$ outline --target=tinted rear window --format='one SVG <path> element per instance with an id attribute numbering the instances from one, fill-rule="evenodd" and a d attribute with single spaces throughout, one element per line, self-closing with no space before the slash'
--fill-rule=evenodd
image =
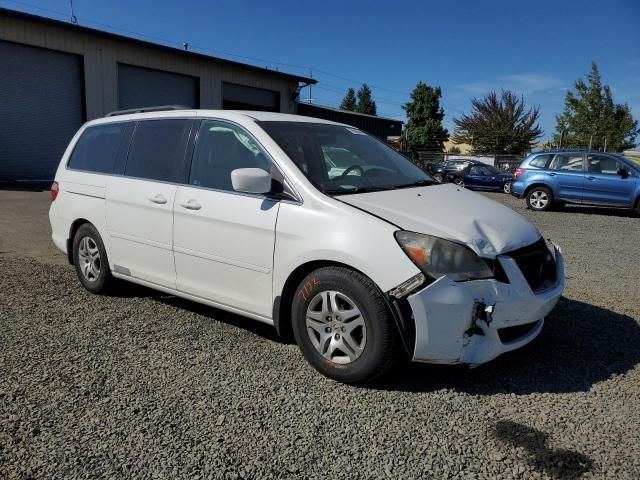
<path id="1" fill-rule="evenodd" d="M 529 165 L 533 167 L 540 168 L 547 168 L 550 162 L 553 157 L 553 155 L 539 155 L 532 159 L 529 163 Z"/>
<path id="2" fill-rule="evenodd" d="M 112 173 L 117 153 L 127 124 L 123 122 L 90 127 L 85 130 L 78 141 L 72 153 L 67 165 L 70 168 L 100 173 Z"/>
<path id="3" fill-rule="evenodd" d="M 174 182 L 182 182 L 185 152 L 190 122 L 186 120 L 170 119 L 162 120 L 151 120 L 138 122 L 129 152 L 125 169 L 125 175 L 144 179 Z"/>

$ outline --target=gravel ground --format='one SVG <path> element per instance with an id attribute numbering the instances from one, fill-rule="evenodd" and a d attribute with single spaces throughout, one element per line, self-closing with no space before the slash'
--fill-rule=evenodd
<path id="1" fill-rule="evenodd" d="M 527 347 L 472 371 L 462 367 L 410 366 L 387 381 L 365 389 L 345 386 L 321 377 L 306 364 L 296 346 L 279 341 L 269 326 L 131 285 L 123 288 L 120 296 L 96 297 L 81 289 L 70 266 L 42 260 L 30 246 L 0 249 L 0 447 L 0 478 L 377 478 L 640 478 L 640 265 L 640 219 L 618 212 L 574 208 L 540 214 L 525 210 L 523 202 L 504 195 L 490 195 L 528 217 L 566 252 L 567 291 L 539 339 Z M 33 221 L 46 222 L 44 214 Z"/>

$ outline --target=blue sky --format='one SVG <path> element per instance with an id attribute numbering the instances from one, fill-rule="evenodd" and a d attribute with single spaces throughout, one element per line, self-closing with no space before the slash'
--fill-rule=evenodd
<path id="1" fill-rule="evenodd" d="M 442 87 L 446 126 L 452 128 L 452 118 L 470 110 L 470 97 L 482 95 L 493 89 L 508 88 L 524 96 L 527 104 L 541 107 L 541 124 L 547 137 L 553 133 L 556 114 L 562 110 L 564 94 L 575 80 L 588 72 L 592 59 L 598 63 L 605 82 L 613 88 L 615 102 L 629 103 L 636 118 L 640 119 L 640 0 L 540 0 L 533 2 L 479 0 L 439 1 L 390 1 L 325 0 L 321 2 L 220 0 L 165 1 L 137 0 L 74 0 L 75 13 L 81 24 L 176 46 L 186 41 L 197 51 L 305 75 L 311 70 L 320 83 L 313 89 L 312 97 L 316 102 L 336 106 L 349 86 L 358 87 L 364 80 L 372 86 L 380 115 L 404 118 L 402 106 L 418 80 Z M 69 0 L 0 0 L 0 6 L 60 19 L 69 17 Z"/>

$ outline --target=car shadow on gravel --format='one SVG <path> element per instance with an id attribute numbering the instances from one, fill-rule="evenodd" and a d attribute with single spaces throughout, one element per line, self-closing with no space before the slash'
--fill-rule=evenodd
<path id="1" fill-rule="evenodd" d="M 559 212 L 584 214 L 590 215 L 613 216 L 621 217 L 636 218 L 637 216 L 634 210 L 618 208 L 596 207 L 587 206 L 565 205 L 556 209 Z"/>
<path id="2" fill-rule="evenodd" d="M 640 324 L 629 316 L 577 301 L 563 298 L 550 316 L 539 338 L 524 348 L 502 355 L 493 361 L 474 369 L 462 366 L 447 366 L 420 364 L 412 364 L 395 372 L 393 377 L 367 387 L 377 389 L 416 392 L 450 389 L 475 395 L 549 393 L 563 393 L 587 391 L 596 384 L 607 380 L 613 376 L 624 374 L 640 363 Z"/>
<path id="3" fill-rule="evenodd" d="M 146 298 L 154 300 L 170 306 L 206 317 L 213 321 L 221 322 L 244 330 L 251 333 L 279 343 L 291 343 L 280 337 L 273 326 L 239 315 L 165 293 L 140 285 L 124 281 L 118 283 L 114 289 L 109 293 L 109 296 L 121 298 Z"/>
<path id="4" fill-rule="evenodd" d="M 538 471 L 543 471 L 552 478 L 566 480 L 577 479 L 593 468 L 593 461 L 588 457 L 580 453 L 564 449 L 554 449 L 547 446 L 548 434 L 527 426 L 511 421 L 503 420 L 496 423 L 492 432 L 493 436 L 507 447 L 518 447 L 525 450 L 527 457 L 527 462 Z"/>

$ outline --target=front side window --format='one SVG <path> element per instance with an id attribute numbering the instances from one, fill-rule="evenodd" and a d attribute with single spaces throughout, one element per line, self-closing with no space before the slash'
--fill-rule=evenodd
<path id="1" fill-rule="evenodd" d="M 574 171 L 579 172 L 583 172 L 583 160 L 581 154 L 556 154 L 550 165 L 550 169 L 555 170 Z"/>
<path id="2" fill-rule="evenodd" d="M 189 184 L 214 189 L 232 191 L 231 172 L 236 169 L 243 168 L 258 168 L 271 172 L 271 162 L 257 143 L 245 130 L 232 124 L 220 121 L 206 120 L 201 124 L 193 156 L 189 179 Z"/>
<path id="3" fill-rule="evenodd" d="M 593 154 L 595 155 L 587 155 L 587 168 L 589 173 L 597 173 L 602 174 L 617 175 L 620 169 L 626 166 L 620 161 L 609 156 Z"/>
<path id="4" fill-rule="evenodd" d="M 383 143 L 355 128 L 339 125 L 298 122 L 264 121 L 258 123 L 275 141 L 315 186 L 326 194 L 346 194 L 433 184 L 434 180 L 407 159 Z"/>
<path id="5" fill-rule="evenodd" d="M 99 173 L 113 173 L 114 165 L 118 151 L 127 123 L 123 122 L 120 123 L 111 123 L 89 127 L 84 131 L 76 144 L 67 164 L 68 168 Z"/>
<path id="6" fill-rule="evenodd" d="M 138 122 L 129 152 L 124 175 L 144 179 L 171 182 L 181 182 L 184 169 L 184 159 L 190 124 L 190 120 L 174 119 L 164 119 L 160 120 L 148 120 Z"/>

